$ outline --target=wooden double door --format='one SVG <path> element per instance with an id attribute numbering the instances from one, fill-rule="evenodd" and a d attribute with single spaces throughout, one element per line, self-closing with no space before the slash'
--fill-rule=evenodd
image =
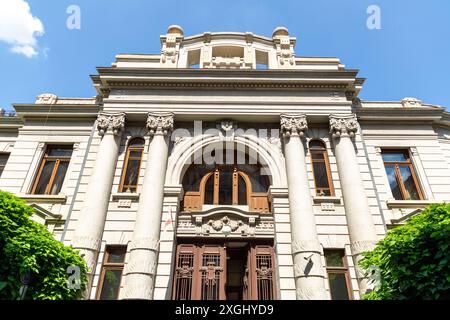
<path id="1" fill-rule="evenodd" d="M 172 298 L 177 300 L 275 300 L 276 284 L 273 246 L 241 242 L 216 244 L 181 244 L 177 245 L 176 263 L 174 272 L 173 291 Z"/>

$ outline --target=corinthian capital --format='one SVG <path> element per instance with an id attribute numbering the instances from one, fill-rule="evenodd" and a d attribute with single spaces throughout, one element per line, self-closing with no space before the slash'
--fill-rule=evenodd
<path id="1" fill-rule="evenodd" d="M 356 132 L 358 128 L 358 124 L 357 119 L 355 113 L 350 115 L 329 115 L 330 127 L 330 133 L 332 134 L 333 138 L 337 138 L 344 134 L 348 134 L 350 137 L 354 137 Z"/>
<path id="2" fill-rule="evenodd" d="M 114 135 L 120 134 L 118 133 L 124 128 L 125 122 L 125 113 L 110 113 L 102 112 L 98 115 L 97 122 L 97 127 L 99 131 L 99 134 L 103 136 L 107 131 L 111 131 Z"/>
<path id="3" fill-rule="evenodd" d="M 165 135 L 169 134 L 173 129 L 174 119 L 174 114 L 172 113 L 150 113 L 148 114 L 147 123 L 147 127 L 149 131 L 150 135 L 160 134 Z"/>
<path id="4" fill-rule="evenodd" d="M 306 115 L 302 114 L 282 114 L 280 118 L 281 126 L 281 130 L 284 137 L 289 137 L 292 135 L 296 135 L 298 134 L 301 138 L 308 129 L 306 118 Z"/>

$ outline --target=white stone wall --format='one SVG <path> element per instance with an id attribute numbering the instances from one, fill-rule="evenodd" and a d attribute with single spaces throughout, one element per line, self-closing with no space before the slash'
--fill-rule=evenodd
<path id="1" fill-rule="evenodd" d="M 63 221 L 68 217 L 76 188 L 80 174 L 81 167 L 86 151 L 87 146 L 92 129 L 92 123 L 87 122 L 75 123 L 71 122 L 37 121 L 28 121 L 26 125 L 18 131 L 18 135 L 10 154 L 9 160 L 0 180 L 0 189 L 10 192 L 23 197 L 31 203 L 36 203 L 52 213 L 62 215 Z M 66 176 L 62 187 L 60 196 L 65 197 L 65 200 L 55 200 L 55 196 L 44 196 L 37 199 L 30 195 L 33 184 L 47 144 L 73 144 L 74 148 Z M 54 230 L 56 239 L 60 239 L 63 231 L 61 225 Z"/>
<path id="2" fill-rule="evenodd" d="M 387 224 L 389 224 L 391 219 L 397 219 L 410 211 L 405 204 L 405 209 L 393 209 L 388 206 L 393 200 L 382 158 L 380 152 L 380 148 L 389 148 L 410 149 L 412 156 L 412 161 L 422 190 L 426 200 L 431 202 L 436 201 L 450 201 L 450 168 L 448 158 L 448 149 L 446 143 L 440 143 L 434 130 L 430 125 L 412 126 L 397 124 L 395 126 L 381 125 L 373 125 L 363 124 L 363 133 L 371 169 L 373 173 L 373 178 L 383 214 Z M 397 207 L 402 205 L 398 203 Z"/>

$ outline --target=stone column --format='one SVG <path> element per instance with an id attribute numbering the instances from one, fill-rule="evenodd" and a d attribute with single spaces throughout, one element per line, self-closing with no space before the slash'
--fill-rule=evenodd
<path id="1" fill-rule="evenodd" d="M 352 253 L 360 288 L 360 293 L 364 294 L 368 288 L 366 279 L 358 265 L 362 252 L 372 250 L 377 240 L 377 236 L 368 201 L 365 191 L 354 146 L 352 142 L 351 138 L 355 137 L 358 127 L 358 123 L 355 114 L 349 115 L 330 115 L 330 132 L 333 138 L 335 147 L 335 153 L 339 175 L 343 196 L 344 204 L 348 227 Z"/>
<path id="2" fill-rule="evenodd" d="M 108 207 L 113 182 L 114 172 L 116 168 L 121 137 L 125 122 L 125 113 L 111 113 L 101 112 L 98 117 L 97 124 L 100 136 L 102 136 L 92 174 L 87 189 L 83 205 L 75 232 L 73 243 L 74 248 L 79 249 L 87 264 L 89 282 L 86 294 L 89 294 L 100 248 Z"/>
<path id="3" fill-rule="evenodd" d="M 147 127 L 152 138 L 149 146 L 145 174 L 139 199 L 139 203 L 134 230 L 131 242 L 129 247 L 130 251 L 130 258 L 125 270 L 125 282 L 121 298 L 126 299 L 153 299 L 154 282 L 157 264 L 163 204 L 165 176 L 167 165 L 170 133 L 173 128 L 173 113 L 160 113 L 156 114 L 150 113 L 147 120 Z"/>
<path id="4" fill-rule="evenodd" d="M 292 241 L 292 250 L 294 266 L 294 273 L 296 285 L 296 298 L 302 300 L 314 300 L 327 299 L 325 287 L 321 254 L 322 250 L 318 238 L 307 173 L 304 147 L 302 141 L 304 134 L 308 129 L 305 115 L 291 114 L 283 114 L 281 117 L 281 128 L 284 139 L 284 148 L 286 161 L 290 214 Z"/>

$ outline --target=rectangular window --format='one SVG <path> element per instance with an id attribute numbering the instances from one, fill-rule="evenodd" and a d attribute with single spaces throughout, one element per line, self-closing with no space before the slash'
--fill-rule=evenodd
<path id="1" fill-rule="evenodd" d="M 52 195 L 56 195 L 60 193 L 72 154 L 73 146 L 55 145 L 48 145 L 45 154 L 40 166 L 32 191 L 33 194 Z"/>
<path id="2" fill-rule="evenodd" d="M 2 174 L 9 158 L 9 153 L 0 153 L 0 178 Z"/>
<path id="3" fill-rule="evenodd" d="M 119 294 L 121 282 L 122 275 L 124 267 L 127 246 L 107 246 L 105 251 L 105 255 L 101 272 L 99 286 L 97 295 L 99 300 L 117 300 Z"/>
<path id="4" fill-rule="evenodd" d="M 345 259 L 345 251 L 340 249 L 325 249 L 324 251 L 328 281 L 329 281 L 330 292 L 332 300 L 350 300 L 352 295 L 351 296 L 350 276 L 349 278 L 348 268 Z"/>
<path id="5" fill-rule="evenodd" d="M 382 150 L 382 156 L 392 194 L 396 200 L 423 200 L 423 195 L 419 186 L 411 159 L 408 150 Z"/>

